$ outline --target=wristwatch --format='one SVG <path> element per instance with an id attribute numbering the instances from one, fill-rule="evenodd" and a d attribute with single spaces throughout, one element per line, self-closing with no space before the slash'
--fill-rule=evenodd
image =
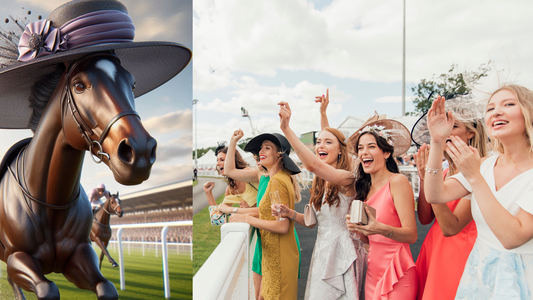
<path id="1" fill-rule="evenodd" d="M 237 213 L 238 208 L 234 208 L 233 211 L 233 213 Z"/>

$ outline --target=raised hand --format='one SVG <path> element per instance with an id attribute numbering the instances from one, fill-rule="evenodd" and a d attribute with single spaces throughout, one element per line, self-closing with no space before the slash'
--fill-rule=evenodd
<path id="1" fill-rule="evenodd" d="M 327 107 L 329 103 L 329 89 L 327 89 L 326 96 L 323 96 L 325 95 L 315 97 L 315 102 L 317 103 L 321 103 L 320 108 L 320 112 L 321 114 L 325 114 L 327 110 Z"/>
<path id="2" fill-rule="evenodd" d="M 243 131 L 240 129 L 236 130 L 235 130 L 230 140 L 230 142 L 232 142 L 237 143 L 244 135 Z"/>
<path id="3" fill-rule="evenodd" d="M 212 192 L 213 189 L 215 185 L 215 182 L 210 181 L 206 182 L 203 186 L 203 188 L 205 193 Z"/>
<path id="4" fill-rule="evenodd" d="M 428 111 L 427 116 L 428 129 L 429 129 L 431 136 L 431 142 L 445 142 L 448 137 L 451 133 L 453 129 L 454 121 L 453 115 L 451 111 L 447 113 L 445 109 L 445 98 L 439 95 L 432 105 L 430 110 Z"/>
<path id="5" fill-rule="evenodd" d="M 417 168 L 418 173 L 421 180 L 424 180 L 425 172 L 425 168 L 428 160 L 429 154 L 429 149 L 430 147 L 424 143 L 420 148 L 416 154 L 414 154 L 414 156 Z"/>
<path id="6" fill-rule="evenodd" d="M 279 115 L 280 117 L 280 128 L 283 130 L 289 128 L 289 123 L 291 115 L 291 111 L 290 107 L 288 103 L 284 101 L 278 103 L 278 104 L 280 107 Z"/>

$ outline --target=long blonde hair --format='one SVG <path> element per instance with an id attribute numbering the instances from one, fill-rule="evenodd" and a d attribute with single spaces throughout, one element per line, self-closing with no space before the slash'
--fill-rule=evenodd
<path id="1" fill-rule="evenodd" d="M 291 182 L 293 186 L 295 197 L 295 203 L 297 203 L 301 201 L 301 187 L 299 183 L 299 175 L 290 175 L 291 181 Z M 292 174 L 292 172 L 288 169 L 286 167 L 283 162 L 283 159 L 279 159 L 279 163 L 281 166 L 281 170 L 287 173 L 288 174 Z M 282 148 L 275 143 L 273 143 L 276 147 L 279 157 L 283 156 Z"/>
<path id="2" fill-rule="evenodd" d="M 488 104 L 494 95 L 499 92 L 503 90 L 507 90 L 514 94 L 517 99 L 522 113 L 524 117 L 525 123 L 525 133 L 527 137 L 530 150 L 530 157 L 533 153 L 533 92 L 527 88 L 519 85 L 509 84 L 511 85 L 505 85 L 501 87 L 492 93 L 487 103 Z M 492 148 L 493 150 L 503 154 L 505 150 L 502 143 L 496 138 L 491 138 Z"/>

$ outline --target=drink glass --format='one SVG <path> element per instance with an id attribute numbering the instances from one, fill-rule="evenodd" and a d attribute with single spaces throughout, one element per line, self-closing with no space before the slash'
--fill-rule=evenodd
<path id="1" fill-rule="evenodd" d="M 279 216 L 279 214 L 281 210 L 280 205 L 282 204 L 281 201 L 278 190 L 273 192 L 270 192 L 270 196 L 272 207 L 273 205 L 274 210 L 278 212 L 278 217 L 277 221 L 282 221 L 286 219 L 286 218 Z"/>

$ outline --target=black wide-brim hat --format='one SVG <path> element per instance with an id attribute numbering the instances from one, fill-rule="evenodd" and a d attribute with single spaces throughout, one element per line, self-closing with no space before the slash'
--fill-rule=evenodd
<path id="1" fill-rule="evenodd" d="M 67 47 L 47 54 L 38 49 L 36 53 L 46 54 L 24 61 L 16 61 L 0 69 L 0 128 L 11 129 L 28 129 L 32 112 L 28 99 L 31 89 L 35 82 L 45 75 L 54 72 L 58 64 L 71 62 L 91 53 L 113 51 L 118 57 L 123 67 L 134 76 L 136 84 L 133 96 L 138 97 L 145 94 L 167 82 L 183 70 L 191 60 L 192 54 L 191 50 L 182 45 L 172 42 L 133 42 L 133 37 L 125 39 L 122 38 L 126 29 L 111 30 L 95 34 L 91 32 L 86 35 L 80 34 L 85 27 L 78 31 L 76 38 L 91 39 L 90 35 L 95 36 L 104 35 L 105 39 L 99 40 L 94 38 L 85 45 L 81 44 L 69 49 L 67 41 L 62 45 L 55 45 L 60 48 Z M 65 3 L 54 10 L 47 19 L 52 29 L 60 28 L 72 21 L 94 13 L 113 11 L 125 14 L 128 19 L 126 6 L 115 0 L 76 0 Z M 44 40 L 45 36 L 33 33 L 28 44 L 27 48 L 32 48 L 32 42 Z M 116 38 L 112 36 L 115 30 L 120 36 Z M 133 23 L 125 25 L 132 27 L 133 33 L 127 34 L 134 34 Z M 32 23 L 25 27 L 27 31 Z M 97 28 L 99 24 L 90 24 Z"/>
<path id="2" fill-rule="evenodd" d="M 283 155 L 282 159 L 285 167 L 290 171 L 292 175 L 297 174 L 301 172 L 300 168 L 294 162 L 289 156 L 291 148 L 290 144 L 286 137 L 280 134 L 276 133 L 264 133 L 266 134 L 261 134 L 251 139 L 245 147 L 244 146 L 244 151 L 251 152 L 259 157 L 259 152 L 261 148 L 263 141 L 268 140 L 272 142 L 281 148 Z"/>

